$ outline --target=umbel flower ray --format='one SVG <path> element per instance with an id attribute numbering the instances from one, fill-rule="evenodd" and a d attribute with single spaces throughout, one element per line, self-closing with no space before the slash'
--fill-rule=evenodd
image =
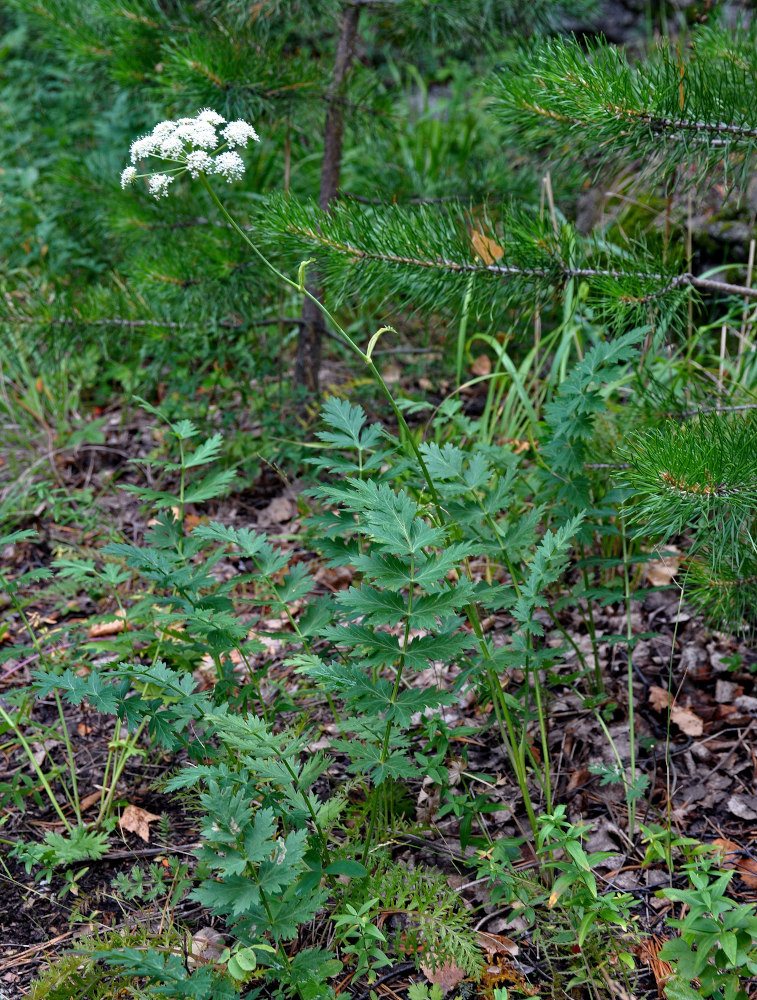
<path id="1" fill-rule="evenodd" d="M 245 171 L 244 162 L 236 147 L 245 148 L 250 140 L 259 141 L 259 137 L 252 125 L 242 119 L 229 122 L 213 109 L 202 109 L 195 118 L 183 117 L 175 121 L 169 120 L 158 123 L 150 133 L 134 141 L 130 148 L 131 164 L 121 172 L 121 185 L 124 189 L 139 178 L 146 178 L 149 193 L 158 198 L 166 196 L 173 181 L 185 172 L 195 179 L 201 174 L 216 174 L 226 179 L 229 184 L 241 178 Z M 140 173 L 136 165 L 151 157 L 175 165 L 171 168 L 163 168 L 159 171 Z"/>

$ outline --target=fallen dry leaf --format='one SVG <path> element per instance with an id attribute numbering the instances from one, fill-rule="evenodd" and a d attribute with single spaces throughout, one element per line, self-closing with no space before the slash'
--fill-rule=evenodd
<path id="1" fill-rule="evenodd" d="M 82 812 L 86 811 L 99 801 L 102 796 L 102 790 L 98 790 L 82 798 L 80 802 L 80 808 Z"/>
<path id="2" fill-rule="evenodd" d="M 657 711 L 663 711 L 669 707 L 671 699 L 669 692 L 665 689 L 656 685 L 651 685 L 649 689 L 648 700 L 652 707 Z"/>
<path id="3" fill-rule="evenodd" d="M 519 947 L 513 940 L 503 935 L 480 931 L 476 933 L 477 942 L 489 959 L 496 955 L 503 955 L 517 956 L 519 953 Z"/>
<path id="4" fill-rule="evenodd" d="M 531 442 L 526 439 L 521 439 L 509 437 L 504 438 L 504 444 L 510 446 L 516 455 L 518 455 L 528 450 L 531 446 Z"/>
<path id="5" fill-rule="evenodd" d="M 488 266 L 503 257 L 504 253 L 504 249 L 491 238 L 474 230 L 471 234 L 471 244 L 475 254 Z"/>
<path id="6" fill-rule="evenodd" d="M 315 580 L 320 583 L 328 589 L 332 591 L 347 589 L 352 582 L 354 575 L 354 568 L 350 566 L 338 566 L 336 567 L 324 566 L 319 568 L 315 575 Z"/>
<path id="7" fill-rule="evenodd" d="M 265 521 L 276 523 L 283 523 L 292 519 L 297 512 L 297 506 L 294 500 L 288 497 L 281 496 L 273 499 L 268 506 L 259 512 L 258 519 L 262 516 Z"/>
<path id="8" fill-rule="evenodd" d="M 159 815 L 153 814 L 139 807 L 129 804 L 125 809 L 119 821 L 119 827 L 123 830 L 129 831 L 134 833 L 144 841 L 148 842 L 150 833 L 149 829 L 150 823 L 160 819 Z"/>
<path id="9" fill-rule="evenodd" d="M 734 794 L 728 799 L 727 806 L 731 813 L 741 819 L 750 821 L 757 819 L 757 796 L 753 795 L 738 795 Z"/>
<path id="10" fill-rule="evenodd" d="M 733 869 L 750 889 L 757 889 L 757 860 L 745 855 L 744 851 L 733 841 L 723 838 L 718 838 L 711 842 L 719 851 L 722 867 L 729 870 Z"/>
<path id="11" fill-rule="evenodd" d="M 48 738 L 42 742 L 33 744 L 32 747 L 33 752 L 32 756 L 37 765 L 41 765 L 47 755 L 49 750 L 59 745 L 61 741 L 52 738 Z"/>
<path id="12" fill-rule="evenodd" d="M 475 358 L 471 365 L 470 369 L 473 375 L 478 376 L 484 376 L 490 374 L 492 366 L 491 361 L 488 355 L 482 354 Z"/>
<path id="13" fill-rule="evenodd" d="M 106 621 L 94 623 L 88 630 L 88 636 L 91 638 L 98 638 L 117 634 L 122 632 L 127 628 L 126 613 L 124 610 L 120 609 L 115 612 L 115 617 Z"/>
<path id="14" fill-rule="evenodd" d="M 450 962 L 447 962 L 432 969 L 427 963 L 420 963 L 420 968 L 428 980 L 433 984 L 438 984 L 445 996 L 461 982 L 465 977 L 465 972 L 457 966 Z"/>
<path id="15" fill-rule="evenodd" d="M 650 685 L 648 700 L 655 710 L 662 712 L 669 708 L 671 721 L 677 725 L 685 735 L 695 737 L 703 734 L 704 727 L 703 720 L 690 709 L 675 704 L 669 692 L 660 686 Z"/>
<path id="16" fill-rule="evenodd" d="M 675 546 L 669 545 L 660 559 L 650 560 L 644 564 L 644 579 L 650 585 L 656 587 L 669 585 L 678 571 L 683 555 Z"/>
<path id="17" fill-rule="evenodd" d="M 210 926 L 203 926 L 192 936 L 191 949 L 191 955 L 188 959 L 189 967 L 195 967 L 199 962 L 218 962 L 226 947 L 224 935 Z"/>
<path id="18" fill-rule="evenodd" d="M 402 377 L 402 371 L 398 364 L 389 364 L 382 369 L 382 377 L 387 384 L 395 384 L 400 382 Z"/>
<path id="19" fill-rule="evenodd" d="M 671 709 L 670 713 L 671 721 L 675 723 L 685 735 L 693 737 L 702 735 L 704 728 L 703 720 L 698 716 L 691 709 L 678 706 L 674 704 Z"/>

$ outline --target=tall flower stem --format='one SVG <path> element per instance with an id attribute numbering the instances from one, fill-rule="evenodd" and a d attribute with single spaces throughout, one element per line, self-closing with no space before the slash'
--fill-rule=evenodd
<path id="1" fill-rule="evenodd" d="M 228 211 L 213 189 L 206 176 L 202 174 L 202 180 L 213 202 L 229 224 L 265 267 L 283 283 L 303 296 L 317 307 L 348 346 L 365 364 L 390 406 L 399 426 L 401 436 L 408 444 L 429 491 L 438 522 L 443 525 L 449 525 L 449 519 L 418 444 L 392 394 L 371 356 L 373 348 L 382 330 L 374 335 L 365 352 L 342 327 L 328 309 L 306 286 L 304 273 L 307 261 L 300 265 L 299 281 L 295 281 L 276 267 L 263 253 Z M 517 739 L 514 722 L 499 679 L 491 664 L 491 652 L 484 636 L 477 607 L 470 603 L 465 611 L 486 665 L 486 673 L 501 737 L 518 782 L 532 828 L 536 831 L 536 818 L 527 784 L 525 754 Z"/>

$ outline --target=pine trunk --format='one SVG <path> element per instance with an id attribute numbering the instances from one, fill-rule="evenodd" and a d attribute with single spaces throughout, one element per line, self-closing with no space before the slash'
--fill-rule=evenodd
<path id="1" fill-rule="evenodd" d="M 319 207 L 327 213 L 338 191 L 341 169 L 344 123 L 344 112 L 342 96 L 346 79 L 354 59 L 354 48 L 360 12 L 360 6 L 349 4 L 343 9 L 332 80 L 325 98 L 327 107 L 324 134 L 324 148 L 319 199 Z M 319 395 L 319 372 L 324 321 L 321 311 L 313 301 L 306 299 L 302 311 L 302 322 L 299 332 L 294 378 L 296 387 L 303 387 L 308 395 Z M 322 302 L 323 292 L 316 274 L 307 287 L 311 294 Z"/>

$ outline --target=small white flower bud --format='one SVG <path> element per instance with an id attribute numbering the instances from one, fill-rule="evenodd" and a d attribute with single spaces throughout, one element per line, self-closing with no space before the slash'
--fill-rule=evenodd
<path id="1" fill-rule="evenodd" d="M 138 172 L 134 166 L 128 166 L 122 171 L 121 178 L 121 187 L 125 189 L 129 185 L 133 182 Z"/>
<path id="2" fill-rule="evenodd" d="M 227 120 L 214 110 L 209 108 L 205 108 L 200 111 L 197 116 L 197 120 L 203 122 L 207 122 L 212 125 L 216 126 L 224 123 Z"/>
<path id="3" fill-rule="evenodd" d="M 157 150 L 157 154 L 164 158 L 174 159 L 180 156 L 184 150 L 184 144 L 181 138 L 175 132 L 161 140 Z"/>
<path id="4" fill-rule="evenodd" d="M 233 148 L 236 146 L 246 146 L 250 138 L 259 142 L 259 137 L 253 127 L 245 121 L 241 120 L 236 120 L 226 125 L 221 131 L 221 133 L 227 141 L 229 146 Z"/>
<path id="5" fill-rule="evenodd" d="M 202 150 L 193 150 L 186 154 L 186 162 L 187 168 L 192 178 L 196 178 L 201 172 L 212 172 L 213 168 L 213 161 L 209 154 Z"/>
<path id="6" fill-rule="evenodd" d="M 136 163 L 139 160 L 153 154 L 157 146 L 157 142 L 154 136 L 150 135 L 136 140 L 131 144 L 130 151 L 130 158 L 132 163 Z"/>
<path id="7" fill-rule="evenodd" d="M 245 171 L 244 162 L 237 152 L 225 152 L 217 156 L 214 162 L 214 172 L 222 176 L 230 183 L 242 177 Z"/>
<path id="8" fill-rule="evenodd" d="M 166 197 L 169 185 L 173 182 L 174 177 L 164 174 L 154 174 L 148 178 L 148 190 L 155 198 Z"/>

